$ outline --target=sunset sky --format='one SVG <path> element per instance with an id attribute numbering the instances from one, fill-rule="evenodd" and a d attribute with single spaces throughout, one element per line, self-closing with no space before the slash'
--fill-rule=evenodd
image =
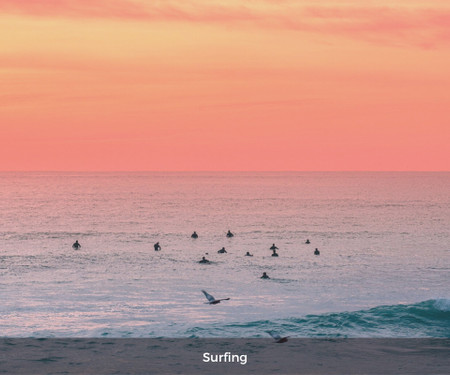
<path id="1" fill-rule="evenodd" d="M 366 0 L 326 0 L 310 1 L 270 0 L 181 0 L 155 1 L 133 0 L 0 0 L 0 170 L 302 170 L 450 170 L 450 2 L 446 0 Z"/>

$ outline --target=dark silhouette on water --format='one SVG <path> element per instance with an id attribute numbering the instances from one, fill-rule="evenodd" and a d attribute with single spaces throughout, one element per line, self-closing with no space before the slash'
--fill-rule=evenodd
<path id="1" fill-rule="evenodd" d="M 306 244 L 310 244 L 310 240 L 308 238 L 305 243 Z"/>
<path id="2" fill-rule="evenodd" d="M 194 239 L 198 238 L 198 235 L 195 230 L 191 236 L 191 238 L 195 238 Z"/>
<path id="3" fill-rule="evenodd" d="M 203 255 L 202 260 L 199 261 L 199 263 L 204 264 L 209 264 L 210 262 L 211 261 L 207 260 Z"/>
<path id="4" fill-rule="evenodd" d="M 259 278 L 264 279 L 270 279 L 270 278 L 265 271 L 264 273 L 263 271 L 263 275 Z"/>
<path id="5" fill-rule="evenodd" d="M 275 249 L 274 248 L 273 253 L 271 256 L 274 257 L 278 257 L 279 256 Z"/>
<path id="6" fill-rule="evenodd" d="M 252 257 L 253 255 L 248 252 L 244 255 L 247 256 Z"/>
<path id="7" fill-rule="evenodd" d="M 218 250 L 218 253 L 222 254 L 223 253 L 227 253 L 227 252 L 224 247 L 222 249 Z"/>
<path id="8" fill-rule="evenodd" d="M 76 250 L 80 249 L 81 247 L 81 246 L 78 241 L 77 239 L 74 244 L 72 246 L 73 249 Z"/>
<path id="9" fill-rule="evenodd" d="M 226 235 L 226 236 L 230 238 L 235 236 L 234 235 L 229 229 Z"/>
<path id="10" fill-rule="evenodd" d="M 160 247 L 159 242 L 158 242 L 154 244 L 154 250 L 156 251 L 160 251 L 161 249 L 161 245 Z"/>
<path id="11" fill-rule="evenodd" d="M 320 252 L 317 247 L 314 252 L 314 255 L 320 255 Z"/>
<path id="12" fill-rule="evenodd" d="M 216 299 L 211 295 L 204 290 L 202 290 L 202 291 L 209 302 L 205 302 L 205 304 L 217 304 L 221 302 L 219 301 L 230 300 L 230 298 L 218 299 Z"/>
<path id="13" fill-rule="evenodd" d="M 270 250 L 274 250 L 272 251 L 278 250 L 278 246 L 277 248 L 275 245 L 274 243 L 270 248 Z"/>

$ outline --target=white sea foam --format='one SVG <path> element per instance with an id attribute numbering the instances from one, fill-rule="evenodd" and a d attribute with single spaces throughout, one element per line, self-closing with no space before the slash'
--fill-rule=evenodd
<path id="1" fill-rule="evenodd" d="M 439 310 L 444 311 L 450 311 L 450 299 L 445 298 L 441 298 L 434 301 L 434 307 Z"/>

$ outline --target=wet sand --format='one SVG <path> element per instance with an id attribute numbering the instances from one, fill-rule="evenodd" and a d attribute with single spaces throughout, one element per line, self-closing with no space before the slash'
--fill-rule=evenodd
<path id="1" fill-rule="evenodd" d="M 450 339 L 290 339 L 287 343 L 277 344 L 271 339 L 22 339 L 11 339 L 5 338 L 0 340 L 0 373 L 11 374 L 184 374 L 353 374 L 450 374 Z M 203 363 L 203 353 L 221 354 L 228 353 L 242 355 L 247 355 L 247 363 Z"/>

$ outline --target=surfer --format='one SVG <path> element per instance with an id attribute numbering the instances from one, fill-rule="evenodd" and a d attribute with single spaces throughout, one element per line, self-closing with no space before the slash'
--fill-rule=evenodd
<path id="1" fill-rule="evenodd" d="M 218 253 L 223 254 L 223 253 L 227 253 L 227 252 L 224 247 L 222 249 L 218 250 Z"/>
<path id="2" fill-rule="evenodd" d="M 270 279 L 270 278 L 265 271 L 264 273 L 263 271 L 263 275 L 259 278 L 264 279 Z"/>
<path id="3" fill-rule="evenodd" d="M 320 252 L 317 247 L 314 252 L 314 255 L 320 255 Z"/>
<path id="4" fill-rule="evenodd" d="M 160 247 L 159 242 L 158 242 L 154 244 L 154 250 L 156 251 L 160 251 L 161 249 L 161 245 Z"/>
<path id="5" fill-rule="evenodd" d="M 270 248 L 270 250 L 274 250 L 272 251 L 278 250 L 278 246 L 277 248 L 275 245 L 274 243 Z"/>
<path id="6" fill-rule="evenodd" d="M 228 238 L 234 237 L 234 235 L 229 229 L 226 235 Z"/>
<path id="7" fill-rule="evenodd" d="M 252 257 L 253 255 L 248 252 L 244 255 L 247 256 Z"/>
<path id="8" fill-rule="evenodd" d="M 207 260 L 203 255 L 202 260 L 199 261 L 199 263 L 204 264 L 209 264 L 210 262 L 211 261 Z"/>
<path id="9" fill-rule="evenodd" d="M 77 239 L 74 244 L 72 246 L 73 249 L 76 250 L 80 249 L 81 247 L 81 246 L 78 241 Z"/>
<path id="10" fill-rule="evenodd" d="M 195 238 L 194 239 L 198 238 L 198 235 L 195 230 L 191 236 L 191 238 Z"/>
<path id="11" fill-rule="evenodd" d="M 306 244 L 310 244 L 310 240 L 308 238 L 305 243 Z"/>

